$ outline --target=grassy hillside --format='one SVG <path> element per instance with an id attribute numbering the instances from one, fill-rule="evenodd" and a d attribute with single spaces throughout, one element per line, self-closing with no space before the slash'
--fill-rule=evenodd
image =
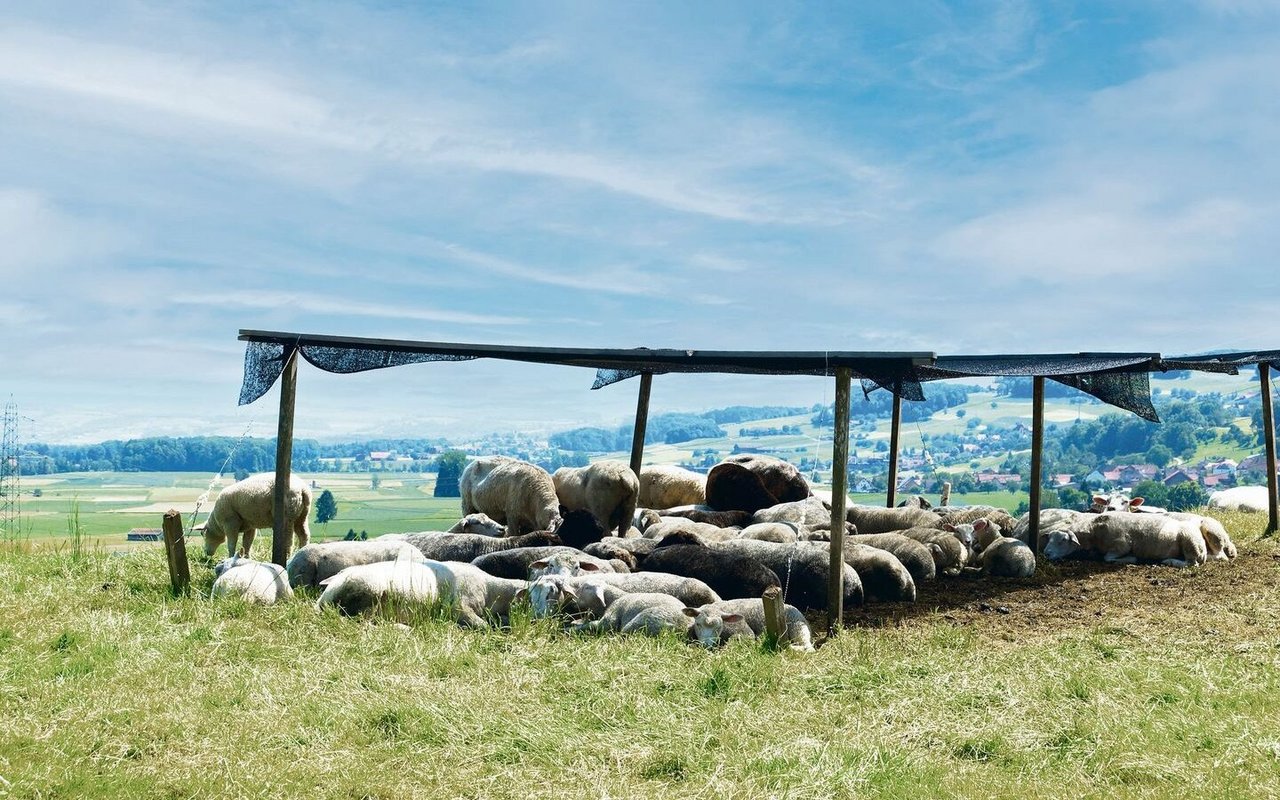
<path id="1" fill-rule="evenodd" d="M 195 596 L 172 599 L 157 548 L 119 556 L 12 545 L 0 548 L 0 797 L 480 797 L 754 797 L 1280 797 L 1280 596 L 1276 542 L 1254 540 L 1260 520 L 1236 515 L 1226 521 L 1242 547 L 1239 560 L 1190 570 L 1086 564 L 1043 565 L 1036 578 L 998 586 L 965 580 L 924 586 L 919 603 L 870 606 L 849 614 L 855 626 L 810 654 L 770 654 L 746 642 L 712 654 L 669 640 L 571 637 L 548 623 L 517 619 L 510 632 L 477 632 L 430 620 L 409 631 L 322 614 L 303 601 L 267 609 L 205 599 L 211 575 L 197 565 Z"/>

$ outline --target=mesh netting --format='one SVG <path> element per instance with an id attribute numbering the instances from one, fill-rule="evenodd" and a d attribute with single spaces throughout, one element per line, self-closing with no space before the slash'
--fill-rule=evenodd
<path id="1" fill-rule="evenodd" d="M 1267 350 L 1265 351 L 1238 351 L 1188 356 L 1178 356 L 1162 359 L 1161 367 L 1166 370 L 1191 370 L 1231 374 L 1238 374 L 1238 367 L 1266 364 L 1272 369 L 1280 368 L 1280 350 Z"/>
<path id="2" fill-rule="evenodd" d="M 881 387 L 910 400 L 923 400 L 924 396 L 916 366 L 908 359 L 859 359 L 832 355 L 828 357 L 796 357 L 771 361 L 756 359 L 757 363 L 750 364 L 717 362 L 699 363 L 647 370 L 637 369 L 598 368 L 592 389 L 599 389 L 649 372 L 653 374 L 696 373 L 833 376 L 837 366 L 847 366 L 861 380 L 864 394 Z"/>

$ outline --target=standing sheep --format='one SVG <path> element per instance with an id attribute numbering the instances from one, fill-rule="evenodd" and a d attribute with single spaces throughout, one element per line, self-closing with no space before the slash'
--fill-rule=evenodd
<path id="1" fill-rule="evenodd" d="M 639 478 L 638 505 L 645 508 L 664 509 L 687 505 L 698 505 L 706 502 L 705 488 L 707 478 L 703 475 L 677 466 L 656 465 L 642 468 Z"/>
<path id="2" fill-rule="evenodd" d="M 203 531 L 205 554 L 211 558 L 225 539 L 229 556 L 242 555 L 248 557 L 258 528 L 271 528 L 274 523 L 274 503 L 275 473 L 261 473 L 232 484 L 221 491 L 214 505 Z M 285 510 L 289 529 L 293 531 L 296 547 L 301 548 L 309 543 L 308 519 L 312 500 L 312 493 L 308 484 L 296 475 L 291 475 Z M 243 545 L 238 551 L 237 544 L 243 533 Z"/>
<path id="3" fill-rule="evenodd" d="M 507 525 L 507 535 L 516 536 L 530 531 L 549 530 L 560 525 L 559 504 L 551 475 L 537 465 L 504 456 L 487 456 L 474 459 L 464 469 L 459 481 L 463 516 L 480 512 L 486 514 L 495 521 Z"/>
<path id="4" fill-rule="evenodd" d="M 569 510 L 588 510 L 606 531 L 617 531 L 618 536 L 625 536 L 631 525 L 639 494 L 639 481 L 628 465 L 617 461 L 600 461 L 581 468 L 561 467 L 552 475 L 554 488 L 560 502 Z"/>

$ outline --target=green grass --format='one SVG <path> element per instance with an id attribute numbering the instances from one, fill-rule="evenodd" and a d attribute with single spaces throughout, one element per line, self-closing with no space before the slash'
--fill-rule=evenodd
<path id="1" fill-rule="evenodd" d="M 1280 797 L 1280 592 L 1276 588 L 1275 541 L 1248 541 L 1239 516 L 1228 522 L 1244 553 L 1238 562 L 1185 571 L 1140 567 L 1093 574 L 1089 594 L 1128 586 L 1105 604 L 1116 613 L 1009 627 L 1018 615 L 972 614 L 967 622 L 925 601 L 896 625 L 850 629 L 812 654 L 770 653 L 744 642 L 712 654 L 666 639 L 572 636 L 519 617 L 509 632 L 470 632 L 439 620 L 409 630 L 339 618 L 300 601 L 268 609 L 206 599 L 211 574 L 194 565 L 195 595 L 172 598 L 162 556 L 155 547 L 114 556 L 99 548 L 0 547 L 0 797 L 89 797 L 616 797 Z M 1173 603 L 1155 601 L 1149 577 L 1169 584 Z M 1046 568 L 1046 591 L 1062 579 Z"/>

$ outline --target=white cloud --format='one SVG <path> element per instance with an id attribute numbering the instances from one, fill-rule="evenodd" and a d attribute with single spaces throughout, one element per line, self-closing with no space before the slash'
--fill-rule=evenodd
<path id="1" fill-rule="evenodd" d="M 212 292 L 205 294 L 180 295 L 172 299 L 176 303 L 213 308 L 233 307 L 277 310 L 288 315 L 307 314 L 337 316 L 354 316 L 439 322 L 466 325 L 485 325 L 508 326 L 528 324 L 529 319 L 499 315 L 466 313 L 422 307 L 377 303 L 354 300 L 340 292 L 329 295 L 317 295 L 275 290 L 245 290 L 234 292 Z"/>

